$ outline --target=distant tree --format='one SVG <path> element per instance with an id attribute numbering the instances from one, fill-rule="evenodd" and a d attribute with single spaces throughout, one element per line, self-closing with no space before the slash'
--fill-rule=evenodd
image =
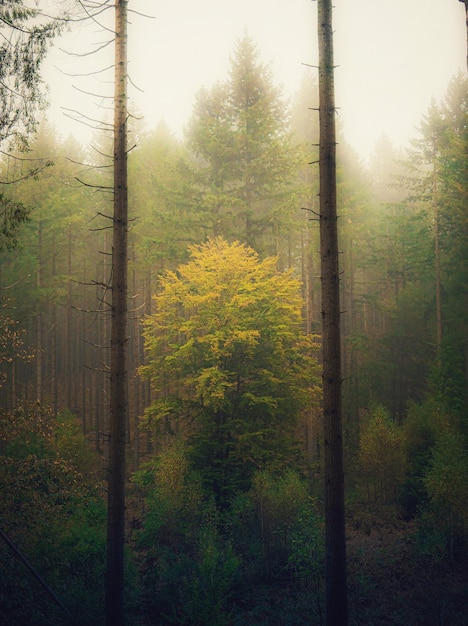
<path id="1" fill-rule="evenodd" d="M 439 371 L 440 389 L 448 383 L 448 379 L 457 379 L 465 361 L 465 377 L 468 370 L 466 357 L 468 349 L 467 335 L 468 273 L 468 223 L 467 219 L 468 195 L 465 182 L 468 175 L 468 163 L 466 157 L 468 142 L 467 127 L 468 107 L 466 78 L 458 75 L 450 81 L 445 98 L 439 104 L 433 103 L 420 123 L 420 135 L 413 141 L 407 164 L 407 175 L 403 182 L 409 195 L 399 210 L 399 235 L 392 238 L 404 244 L 404 254 L 400 255 L 402 282 L 397 299 L 397 304 L 413 301 L 414 313 L 395 316 L 394 324 L 401 324 L 408 329 L 408 321 L 419 318 L 413 332 L 416 340 L 425 344 L 426 357 L 420 361 L 433 362 Z M 466 392 L 452 397 L 462 406 L 466 400 Z M 425 327 L 429 318 L 434 328 L 423 334 L 419 330 Z M 414 352 L 412 348 L 408 364 L 414 361 Z"/>
<path id="2" fill-rule="evenodd" d="M 2 269 L 0 286 L 8 297 L 8 315 L 20 322 L 26 333 L 24 339 L 36 356 L 31 365 L 17 360 L 10 371 L 12 375 L 4 389 L 7 406 L 13 406 L 17 398 L 33 400 L 39 398 L 37 386 L 31 380 L 41 363 L 46 374 L 42 380 L 42 395 L 55 409 L 71 407 L 90 424 L 94 411 L 81 411 L 78 395 L 84 372 L 89 379 L 91 370 L 83 368 L 82 352 L 88 352 L 87 365 L 93 367 L 102 362 L 102 357 L 90 346 L 100 342 L 94 334 L 97 326 L 86 324 L 83 329 L 83 313 L 76 308 L 95 309 L 95 288 L 82 285 L 90 279 L 82 272 L 86 268 L 94 268 L 101 259 L 96 249 L 96 237 L 103 237 L 101 232 L 90 236 L 89 222 L 95 215 L 97 204 L 96 194 L 79 187 L 74 178 L 84 159 L 81 149 L 74 141 L 59 142 L 52 126 L 43 123 L 29 144 L 35 158 L 45 163 L 53 158 L 54 165 L 9 187 L 5 193 L 12 202 L 33 208 L 26 224 L 17 232 L 18 245 L 13 249 L 5 249 L 0 256 Z M 41 335 L 37 332 L 42 328 L 51 330 Z M 39 358 L 40 342 L 43 347 Z"/>
<path id="3" fill-rule="evenodd" d="M 39 403 L 19 404 L 12 410 L 0 412 L 0 480 L 2 519 L 1 528 L 32 565 L 36 571 L 48 584 L 79 623 L 102 623 L 102 586 L 105 538 L 105 506 L 96 486 L 97 459 L 90 450 L 80 430 L 78 421 L 71 413 L 54 414 L 51 409 Z M 34 613 L 34 623 L 63 623 L 63 615 L 53 615 L 50 599 L 47 595 L 38 593 L 37 584 L 19 560 L 0 543 L 0 583 L 5 596 L 0 604 L 0 622 L 11 624 L 30 623 Z"/>
<path id="4" fill-rule="evenodd" d="M 129 235 L 131 243 L 135 245 L 138 268 L 153 272 L 160 269 L 174 268 L 187 257 L 187 246 L 205 238 L 206 230 L 203 212 L 200 208 L 200 194 L 194 183 L 187 147 L 173 136 L 165 124 L 161 123 L 155 130 L 141 137 L 139 145 L 129 156 L 129 192 L 130 204 L 136 207 L 137 219 Z"/>
<path id="5" fill-rule="evenodd" d="M 24 332 L 19 327 L 19 323 L 1 310 L 7 307 L 7 302 L 0 306 L 0 327 L 2 331 L 0 335 L 0 390 L 7 379 L 9 367 L 17 358 L 25 361 L 31 360 L 32 356 L 31 352 L 26 349 L 24 342 Z"/>
<path id="6" fill-rule="evenodd" d="M 395 502 L 405 473 L 405 463 L 402 431 L 390 417 L 383 407 L 377 407 L 373 412 L 368 422 L 361 429 L 359 460 L 359 466 L 360 474 L 366 478 L 369 500 L 381 503 Z"/>
<path id="7" fill-rule="evenodd" d="M 426 489 L 429 501 L 429 511 L 438 530 L 442 532 L 447 542 L 446 546 L 449 555 L 453 558 L 456 539 L 465 537 L 468 530 L 468 506 L 466 500 L 466 486 L 468 482 L 468 455 L 462 433 L 449 430 L 440 434 L 433 449 L 428 469 L 424 477 L 424 485 Z"/>
<path id="8" fill-rule="evenodd" d="M 23 149 L 27 147 L 31 135 L 36 129 L 38 121 L 37 116 L 38 110 L 44 107 L 45 102 L 43 84 L 40 72 L 41 66 L 52 40 L 60 31 L 65 23 L 65 14 L 59 19 L 44 18 L 41 11 L 20 0 L 5 0 L 0 7 L 0 146 L 8 139 L 15 146 Z M 29 208 L 0 193 L 0 249 L 15 247 L 18 227 L 26 221 L 30 212 Z M 9 184 L 14 183 L 14 176 L 1 181 Z M 40 167 L 34 167 L 29 175 L 37 171 Z"/>
<path id="9" fill-rule="evenodd" d="M 203 192 L 203 207 L 206 217 L 206 224 L 213 236 L 235 237 L 257 249 L 265 248 L 265 239 L 274 242 L 287 228 L 285 217 L 293 174 L 298 161 L 288 130 L 287 110 L 279 89 L 273 85 L 270 69 L 259 62 L 257 49 L 251 38 L 246 36 L 239 41 L 231 62 L 230 78 L 224 83 L 218 84 L 209 91 L 203 90 L 199 92 L 188 132 L 188 144 L 197 159 L 198 182 Z M 268 252 L 278 252 L 270 245 Z"/>
<path id="10" fill-rule="evenodd" d="M 155 312 L 146 319 L 144 331 L 147 362 L 141 372 L 150 378 L 157 400 L 145 411 L 149 423 L 164 425 L 174 433 L 183 426 L 189 441 L 190 457 L 195 468 L 201 471 L 206 486 L 213 490 L 220 502 L 225 503 L 235 491 L 248 489 L 254 469 L 286 467 L 293 461 L 298 452 L 294 440 L 294 429 L 301 410 L 309 402 L 311 393 L 317 394 L 317 368 L 309 338 L 302 334 L 300 283 L 290 274 L 277 272 L 275 257 L 260 261 L 254 251 L 239 243 L 230 244 L 220 237 L 191 248 L 191 260 L 175 272 L 167 271 L 161 280 L 161 292 L 154 297 Z"/>

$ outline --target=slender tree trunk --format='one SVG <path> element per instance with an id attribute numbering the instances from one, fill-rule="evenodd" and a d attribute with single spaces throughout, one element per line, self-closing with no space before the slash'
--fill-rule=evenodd
<path id="1" fill-rule="evenodd" d="M 68 234 L 68 244 L 67 267 L 68 278 L 67 285 L 66 315 L 65 336 L 65 342 L 66 348 L 64 351 L 64 363 L 62 375 L 62 380 L 66 386 L 64 399 L 69 410 L 73 412 L 72 393 L 72 389 L 75 384 L 75 373 L 72 366 L 74 359 L 74 344 L 72 332 L 72 249 L 73 242 L 72 237 L 72 229 L 69 225 Z"/>
<path id="2" fill-rule="evenodd" d="M 442 314 L 441 281 L 440 252 L 440 242 L 438 189 L 436 156 L 434 154 L 433 167 L 433 198 L 434 220 L 435 259 L 435 278 L 436 300 L 436 337 L 437 359 L 438 365 L 441 366 L 442 336 L 443 329 Z"/>
<path id="3" fill-rule="evenodd" d="M 324 458 L 325 462 L 325 515 L 326 539 L 326 626 L 346 626 L 348 622 L 344 498 L 343 442 L 342 431 L 342 397 L 340 322 L 340 281 L 336 202 L 336 145 L 335 122 L 332 4 L 331 0 L 318 0 L 319 75 L 320 153 L 320 240 L 322 296 L 323 368 Z"/>
<path id="4" fill-rule="evenodd" d="M 124 626 L 124 546 L 126 429 L 128 405 L 126 352 L 127 346 L 127 240 L 128 218 L 127 157 L 127 0 L 115 0 L 115 89 L 114 112 L 114 202 L 112 268 L 112 315 L 111 338 L 110 395 L 110 441 L 108 477 L 107 571 L 106 600 L 106 626 Z"/>
<path id="5" fill-rule="evenodd" d="M 36 400 L 42 403 L 43 397 L 43 339 L 43 310 L 41 305 L 39 304 L 36 310 L 36 353 L 35 357 L 36 363 Z M 38 226 L 38 255 L 37 276 L 36 285 L 38 290 L 39 298 L 40 300 L 42 297 L 41 290 L 43 286 L 42 272 L 43 256 L 43 229 L 41 219 L 39 219 Z"/>
<path id="6" fill-rule="evenodd" d="M 468 68 L 468 0 L 461 0 L 459 1 L 464 2 L 466 15 L 466 26 L 467 50 L 467 60 L 466 58 L 467 66 L 467 70 Z"/>
<path id="7" fill-rule="evenodd" d="M 54 301 L 50 306 L 50 332 L 49 330 L 50 340 L 49 350 L 50 356 L 50 391 L 52 398 L 52 403 L 54 414 L 57 415 L 59 403 L 58 394 L 58 378 L 57 355 L 57 306 Z M 51 274 L 54 279 L 57 269 L 56 264 L 57 260 L 55 251 L 52 256 L 52 261 Z M 56 249 L 56 239 L 54 234 L 52 241 L 52 245 L 54 252 Z"/>

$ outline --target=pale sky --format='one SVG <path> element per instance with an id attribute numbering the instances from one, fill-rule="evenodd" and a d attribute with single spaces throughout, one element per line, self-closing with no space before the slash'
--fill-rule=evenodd
<path id="1" fill-rule="evenodd" d="M 129 8 L 154 16 L 154 20 L 132 14 L 129 35 L 129 70 L 132 80 L 143 92 L 131 88 L 131 97 L 148 128 L 153 128 L 162 120 L 179 136 L 183 136 L 183 130 L 191 114 L 196 91 L 226 79 L 230 60 L 237 41 L 246 31 L 258 45 L 261 61 L 271 66 L 275 83 L 282 85 L 286 98 L 294 95 L 306 70 L 303 64 L 317 64 L 317 3 L 312 0 L 147 0 L 129 0 Z M 336 102 L 347 140 L 364 159 L 372 152 L 376 140 L 385 132 L 396 146 L 404 146 L 416 133 L 416 128 L 433 98 L 438 100 L 443 97 L 450 79 L 460 71 L 466 73 L 466 36 L 464 4 L 456 0 L 335 0 L 334 18 L 336 77 Z M 97 97 L 81 95 L 72 85 L 93 93 L 105 93 L 112 84 L 112 72 L 92 77 L 68 77 L 58 72 L 84 73 L 113 64 L 111 45 L 97 57 L 69 57 L 59 47 L 75 52 L 89 52 L 89 43 L 99 44 L 108 37 L 95 25 L 76 26 L 55 45 L 45 76 L 51 87 L 49 116 L 63 135 L 71 132 L 83 141 L 89 141 L 90 129 L 64 117 L 61 107 L 77 108 L 90 117 L 103 117 Z"/>

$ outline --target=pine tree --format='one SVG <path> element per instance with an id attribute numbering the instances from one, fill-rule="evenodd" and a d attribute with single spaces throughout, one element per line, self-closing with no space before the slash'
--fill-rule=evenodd
<path id="1" fill-rule="evenodd" d="M 20 0 L 3 0 L 0 9 L 0 31 L 1 35 L 0 52 L 0 108 L 2 112 L 0 119 L 0 142 L 10 138 L 23 146 L 27 145 L 28 139 L 37 126 L 37 110 L 44 105 L 44 94 L 40 71 L 41 65 L 54 37 L 59 33 L 66 21 L 66 16 L 61 16 L 59 20 L 44 19 L 43 14 L 38 8 L 32 8 Z"/>
<path id="2" fill-rule="evenodd" d="M 298 162 L 288 131 L 286 108 L 279 91 L 273 84 L 270 70 L 258 60 L 258 53 L 251 37 L 245 36 L 238 44 L 232 59 L 229 80 L 209 90 L 199 92 L 188 135 L 188 143 L 197 158 L 199 184 L 203 194 L 205 212 L 212 234 L 238 238 L 253 247 L 275 253 L 279 251 L 278 239 L 289 226 L 282 223 L 287 206 L 294 169 Z"/>

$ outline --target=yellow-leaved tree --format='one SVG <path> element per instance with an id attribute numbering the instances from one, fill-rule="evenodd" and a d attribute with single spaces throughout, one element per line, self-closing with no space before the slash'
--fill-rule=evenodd
<path id="1" fill-rule="evenodd" d="M 155 312 L 144 321 L 146 363 L 141 372 L 150 379 L 156 400 L 146 409 L 146 422 L 159 425 L 172 433 L 183 432 L 187 439 L 190 459 L 194 468 L 200 471 L 206 487 L 213 491 L 220 503 L 226 502 L 236 491 L 248 489 L 254 471 L 258 469 L 282 469 L 292 464 L 301 456 L 295 434 L 298 419 L 319 389 L 319 372 L 314 355 L 313 339 L 303 333 L 302 306 L 299 281 L 289 272 L 278 272 L 276 258 L 260 259 L 255 251 L 238 242 L 229 243 L 221 237 L 190 248 L 191 258 L 176 271 L 169 271 L 161 278 L 160 291 L 154 298 Z"/>

